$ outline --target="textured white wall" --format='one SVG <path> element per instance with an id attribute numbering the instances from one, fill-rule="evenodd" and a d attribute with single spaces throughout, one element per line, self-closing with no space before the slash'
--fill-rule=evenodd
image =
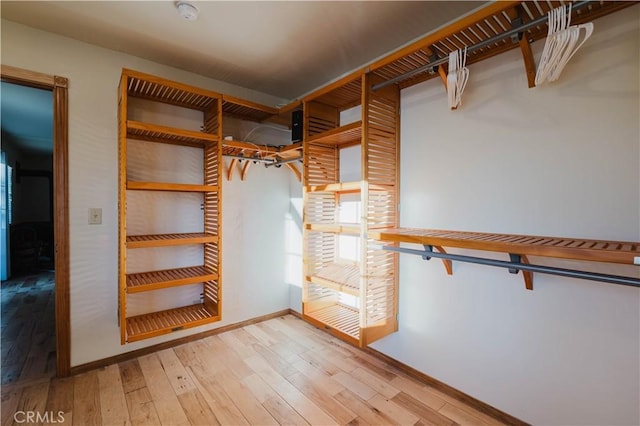
<path id="1" fill-rule="evenodd" d="M 470 77 L 460 110 L 448 111 L 445 90 L 438 78 L 402 91 L 401 226 L 476 231 L 640 241 L 640 154 L 639 105 L 640 5 L 595 21 L 595 34 L 572 59 L 558 82 L 528 90 L 520 52 L 515 50 L 470 67 Z M 640 424 L 640 289 L 540 274 L 534 274 L 534 292 L 525 291 L 522 276 L 486 266 L 454 263 L 454 276 L 447 276 L 439 260 L 423 261 L 418 256 L 400 255 L 400 331 L 373 345 L 376 349 L 485 402 L 533 424 Z M 639 267 L 586 264 L 531 258 L 531 262 L 640 277 Z M 544 41 L 534 44 L 535 59 L 539 58 Z M 486 254 L 506 261 L 505 255 Z"/>
<path id="2" fill-rule="evenodd" d="M 232 182 L 223 182 L 223 321 L 205 327 L 195 328 L 124 346 L 120 346 L 117 319 L 117 170 L 117 88 L 122 68 L 125 67 L 157 75 L 270 105 L 276 105 L 283 100 L 130 56 L 2 20 L 2 63 L 49 74 L 60 75 L 69 78 L 69 177 L 71 280 L 71 362 L 74 366 L 168 340 L 288 308 L 289 304 L 289 289 L 284 283 L 284 225 L 289 206 L 288 170 L 253 167 L 245 182 L 240 182 L 237 173 Z M 103 224 L 88 226 L 87 211 L 91 207 L 103 208 Z"/>

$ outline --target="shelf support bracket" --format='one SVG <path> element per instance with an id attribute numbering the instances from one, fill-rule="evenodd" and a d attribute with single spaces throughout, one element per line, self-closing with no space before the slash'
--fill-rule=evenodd
<path id="1" fill-rule="evenodd" d="M 535 81 L 536 69 L 532 51 L 529 41 L 527 38 L 525 33 L 521 31 L 511 35 L 511 39 L 512 43 L 519 43 L 524 63 L 529 88 L 535 87 Z M 512 29 L 523 27 L 523 19 L 522 21 L 523 12 L 520 5 L 515 8 L 510 9 L 506 12 L 511 20 Z"/>
<path id="2" fill-rule="evenodd" d="M 516 274 L 521 270 L 516 266 L 518 265 L 529 264 L 527 257 L 523 255 L 509 253 L 510 261 L 515 266 L 508 268 L 509 273 Z M 525 284 L 525 288 L 528 290 L 533 290 L 533 276 L 532 272 L 523 270 L 523 277 Z"/>
<path id="3" fill-rule="evenodd" d="M 447 254 L 444 248 L 440 246 L 424 245 L 425 253 L 422 257 L 425 260 L 430 260 L 432 256 L 429 256 L 429 253 L 433 253 L 434 246 L 438 251 L 438 252 L 443 254 Z M 453 275 L 452 261 L 448 259 L 440 258 L 443 264 L 448 275 Z"/>
<path id="4" fill-rule="evenodd" d="M 439 76 L 443 84 L 446 92 L 447 88 L 447 64 L 441 64 L 433 67 L 430 71 L 432 73 L 437 73 Z M 433 63 L 439 60 L 440 58 L 437 52 L 431 47 L 425 48 L 425 52 L 428 56 L 429 63 Z"/>
<path id="5" fill-rule="evenodd" d="M 227 181 L 232 181 L 233 171 L 237 162 L 237 160 L 236 158 L 232 158 L 229 164 L 227 171 L 226 178 L 227 176 Z"/>

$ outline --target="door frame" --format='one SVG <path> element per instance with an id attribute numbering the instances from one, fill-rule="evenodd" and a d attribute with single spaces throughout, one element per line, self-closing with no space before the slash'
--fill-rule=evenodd
<path id="1" fill-rule="evenodd" d="M 70 273 L 69 238 L 68 155 L 68 79 L 64 77 L 45 74 L 2 64 L 0 68 L 0 80 L 22 85 L 50 90 L 53 94 L 53 161 L 54 215 L 53 221 L 54 231 L 55 263 L 55 319 L 56 341 L 56 371 L 58 377 L 64 377 L 69 375 L 71 370 L 70 359 Z"/>

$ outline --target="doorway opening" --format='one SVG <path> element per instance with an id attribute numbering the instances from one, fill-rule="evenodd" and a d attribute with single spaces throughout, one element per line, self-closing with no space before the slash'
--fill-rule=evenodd
<path id="1" fill-rule="evenodd" d="M 54 375 L 68 376 L 70 369 L 68 199 L 68 130 L 67 79 L 3 65 L 1 69 L 2 118 L 1 212 L 0 223 L 2 250 L 0 257 L 0 272 L 2 280 L 2 384 Z"/>

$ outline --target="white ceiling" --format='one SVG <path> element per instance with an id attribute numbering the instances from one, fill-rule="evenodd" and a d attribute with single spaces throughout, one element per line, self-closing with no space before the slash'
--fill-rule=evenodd
<path id="1" fill-rule="evenodd" d="M 0 3 L 2 18 L 112 49 L 290 100 L 295 99 L 345 74 L 402 45 L 484 5 L 479 1 L 259 1 L 193 1 L 201 11 L 197 21 L 187 21 L 179 18 L 174 1 L 4 1 Z"/>

